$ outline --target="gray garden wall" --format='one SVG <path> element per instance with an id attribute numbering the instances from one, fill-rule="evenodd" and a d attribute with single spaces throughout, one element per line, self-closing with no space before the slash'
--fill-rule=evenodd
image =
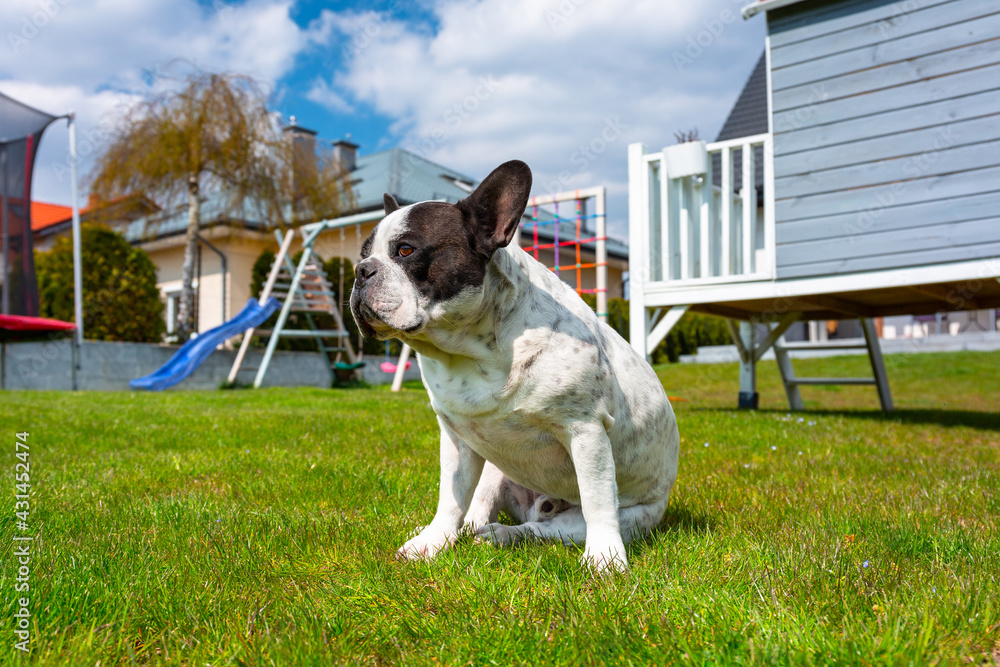
<path id="1" fill-rule="evenodd" d="M 80 351 L 80 368 L 77 375 L 77 388 L 84 390 L 129 390 L 129 380 L 151 373 L 164 364 L 177 350 L 176 346 L 135 343 L 85 341 Z M 72 349 L 68 338 L 46 342 L 20 343 L 6 345 L 4 381 L 6 389 L 72 389 Z M 330 387 L 330 377 L 323 360 L 318 353 L 278 351 L 274 355 L 263 386 L 301 386 Z M 236 355 L 236 350 L 217 350 L 188 378 L 170 390 L 203 389 L 217 389 L 226 379 Z M 370 384 L 391 383 L 392 375 L 381 372 L 379 365 L 385 358 L 369 358 L 362 372 L 363 379 Z M 263 350 L 251 349 L 244 363 L 244 369 L 259 366 Z M 253 382 L 256 370 L 249 369 L 240 371 L 239 380 L 248 384 Z M 415 362 L 406 375 L 406 379 L 419 379 L 419 371 Z"/>

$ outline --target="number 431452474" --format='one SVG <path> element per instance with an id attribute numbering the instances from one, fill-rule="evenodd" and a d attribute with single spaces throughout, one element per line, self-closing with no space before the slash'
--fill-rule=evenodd
<path id="1" fill-rule="evenodd" d="M 17 496 L 27 496 L 30 487 L 29 466 L 29 447 L 26 441 L 29 434 L 25 432 L 16 434 L 17 440 L 15 457 L 20 461 L 15 465 Z"/>

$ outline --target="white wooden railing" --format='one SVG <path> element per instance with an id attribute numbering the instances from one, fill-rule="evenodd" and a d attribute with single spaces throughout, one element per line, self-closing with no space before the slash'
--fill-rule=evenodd
<path id="1" fill-rule="evenodd" d="M 696 288 L 724 287 L 731 283 L 773 279 L 775 262 L 773 155 L 771 134 L 762 134 L 712 143 L 692 142 L 667 147 L 658 153 L 649 153 L 641 142 L 628 146 L 629 179 L 629 225 L 630 259 L 629 274 L 631 343 L 636 350 L 647 356 L 688 308 L 670 294 Z M 759 199 L 755 181 L 755 153 L 763 152 L 763 197 Z M 719 183 L 714 183 L 713 158 L 719 156 Z M 741 166 L 740 182 L 735 182 L 736 160 Z"/>
<path id="2" fill-rule="evenodd" d="M 660 153 L 647 153 L 643 143 L 629 146 L 629 167 L 630 277 L 642 277 L 644 284 L 683 281 L 685 286 L 697 283 L 770 278 L 773 274 L 773 179 L 771 175 L 771 134 L 763 134 L 713 143 L 693 142 L 666 147 Z M 760 146 L 764 153 L 764 200 L 759 202 L 755 185 L 755 151 Z M 720 155 L 721 169 L 720 183 L 713 183 L 713 158 Z M 742 161 L 741 183 L 734 183 L 734 158 Z"/>

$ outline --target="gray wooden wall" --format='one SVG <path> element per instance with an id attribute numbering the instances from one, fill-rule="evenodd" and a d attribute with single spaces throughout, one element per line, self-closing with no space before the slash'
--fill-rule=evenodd
<path id="1" fill-rule="evenodd" d="M 932 264 L 1000 256 L 1000 0 L 849 0 L 841 2 L 803 2 L 768 14 L 771 54 L 778 276 L 784 278 L 814 276 Z"/>

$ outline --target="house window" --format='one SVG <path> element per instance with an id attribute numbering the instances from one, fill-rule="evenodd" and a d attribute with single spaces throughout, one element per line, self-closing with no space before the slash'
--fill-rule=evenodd
<path id="1" fill-rule="evenodd" d="M 167 334 L 174 334 L 177 329 L 177 316 L 179 308 L 180 291 L 166 293 L 166 324 Z"/>

